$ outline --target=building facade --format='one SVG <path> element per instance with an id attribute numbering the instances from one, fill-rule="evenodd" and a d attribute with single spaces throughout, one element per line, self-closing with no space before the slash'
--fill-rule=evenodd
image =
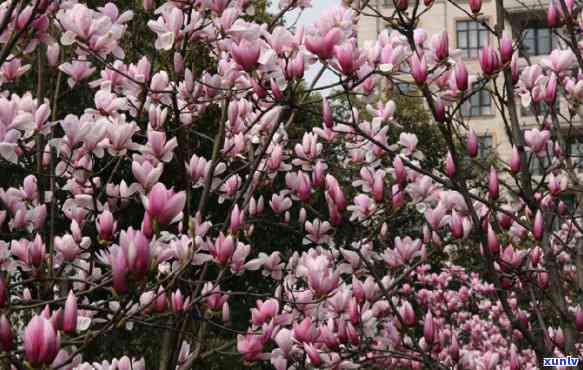
<path id="1" fill-rule="evenodd" d="M 422 15 L 418 26 L 426 31 L 429 37 L 444 30 L 448 32 L 450 49 L 457 49 L 470 73 L 479 73 L 480 69 L 478 53 L 488 43 L 494 44 L 494 36 L 480 23 L 470 17 L 458 7 L 469 10 L 468 1 L 456 1 L 456 5 L 444 0 L 435 0 L 430 8 Z M 505 31 L 512 36 L 514 40 L 520 40 L 521 53 L 534 62 L 551 52 L 560 41 L 546 25 L 546 16 L 549 0 L 504 0 L 505 13 L 504 17 Z M 502 160 L 510 160 L 511 146 L 505 131 L 502 118 L 488 92 L 484 90 L 473 95 L 462 110 L 464 119 L 480 138 L 482 153 L 485 157 L 490 152 L 496 152 Z M 363 13 L 359 17 L 358 32 L 360 45 L 376 40 L 379 33 L 389 27 L 380 17 L 371 16 Z M 517 105 L 520 123 L 526 129 L 534 127 L 537 123 L 537 112 L 541 119 L 546 107 L 533 105 L 529 108 L 523 108 L 517 99 Z M 481 13 L 479 18 L 493 28 L 497 22 L 495 0 L 483 0 Z M 371 5 L 388 17 L 394 12 L 393 0 L 371 0 Z M 573 154 L 579 153 L 583 156 L 583 140 L 576 140 L 581 135 L 569 135 L 571 142 L 565 144 Z M 560 111 L 566 110 L 566 104 L 558 103 Z"/>

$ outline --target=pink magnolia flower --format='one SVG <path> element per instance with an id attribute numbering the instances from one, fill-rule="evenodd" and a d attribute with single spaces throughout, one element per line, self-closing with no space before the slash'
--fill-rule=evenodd
<path id="1" fill-rule="evenodd" d="M 56 236 L 54 242 L 55 249 L 60 252 L 60 253 L 66 261 L 74 261 L 82 252 L 78 244 L 74 239 L 72 235 L 67 234 L 62 237 Z"/>
<path id="2" fill-rule="evenodd" d="M 328 294 L 334 290 L 337 286 L 339 281 L 339 271 L 334 271 L 326 257 L 322 256 L 319 256 L 314 258 L 307 258 L 305 265 L 301 268 L 307 270 L 303 272 L 308 275 L 307 276 L 310 287 L 318 296 L 323 296 Z"/>
<path id="3" fill-rule="evenodd" d="M 354 204 L 349 206 L 348 205 L 348 210 L 352 212 L 351 220 L 364 220 L 371 216 L 375 210 L 376 206 L 374 202 L 371 198 L 364 194 L 358 194 L 354 199 Z"/>
<path id="4" fill-rule="evenodd" d="M 256 334 L 251 333 L 243 335 L 237 335 L 237 350 L 242 353 L 245 360 L 250 362 L 259 360 L 263 358 L 263 349 L 265 342 L 263 336 Z"/>
<path id="5" fill-rule="evenodd" d="M 524 135 L 525 141 L 528 146 L 532 151 L 538 155 L 543 155 L 547 147 L 547 143 L 551 135 L 549 131 L 547 130 L 540 131 L 536 128 L 529 130 L 525 131 Z"/>
<path id="6" fill-rule="evenodd" d="M 437 60 L 443 60 L 448 58 L 449 54 L 449 43 L 447 31 L 443 31 L 439 33 L 432 36 L 431 42 L 433 50 L 435 54 Z"/>
<path id="7" fill-rule="evenodd" d="M 68 332 L 75 331 L 77 327 L 77 318 L 78 314 L 77 307 L 77 299 L 73 291 L 70 291 L 66 301 L 64 310 L 63 315 L 63 321 L 62 328 L 64 332 Z"/>
<path id="8" fill-rule="evenodd" d="M 11 325 L 9 321 L 4 314 L 0 318 L 0 348 L 3 351 L 8 352 L 12 350 L 14 346 L 14 335 L 12 331 Z"/>
<path id="9" fill-rule="evenodd" d="M 8 301 L 8 288 L 6 282 L 4 278 L 0 276 L 0 307 L 5 307 Z"/>
<path id="10" fill-rule="evenodd" d="M 415 134 L 407 133 L 404 132 L 400 134 L 399 139 L 399 144 L 404 147 L 402 151 L 404 155 L 408 156 L 412 154 L 416 149 L 416 148 L 418 141 L 417 137 Z"/>
<path id="11" fill-rule="evenodd" d="M 348 42 L 341 45 L 334 46 L 334 53 L 340 67 L 341 72 L 345 75 L 350 75 L 354 74 L 359 67 L 359 59 L 360 57 L 358 48 L 352 42 Z"/>
<path id="12" fill-rule="evenodd" d="M 147 160 L 142 161 L 134 160 L 132 163 L 132 173 L 136 179 L 144 189 L 144 190 L 149 191 L 158 181 L 163 171 L 163 164 L 159 163 L 154 167 L 151 162 Z"/>
<path id="13" fill-rule="evenodd" d="M 293 337 L 298 341 L 304 343 L 312 343 L 316 341 L 320 335 L 320 329 L 315 326 L 312 322 L 311 318 L 307 317 L 299 324 L 294 323 L 293 330 Z"/>
<path id="14" fill-rule="evenodd" d="M 292 60 L 287 63 L 286 70 L 286 75 L 288 79 L 298 78 L 302 78 L 304 76 L 305 66 L 306 60 L 305 62 L 305 57 L 302 53 L 298 53 Z"/>
<path id="15" fill-rule="evenodd" d="M 478 138 L 476 134 L 473 130 L 470 130 L 470 131 L 467 138 L 467 151 L 469 156 L 470 154 L 470 157 L 475 157 L 477 156 L 479 147 Z"/>
<path id="16" fill-rule="evenodd" d="M 128 288 L 127 283 L 127 275 L 129 270 L 124 252 L 119 248 L 112 252 L 111 258 L 112 276 L 114 290 L 118 293 L 123 293 L 127 292 Z"/>
<path id="17" fill-rule="evenodd" d="M 245 210 L 241 211 L 238 206 L 239 205 L 234 205 L 232 212 L 231 210 L 229 229 L 232 233 L 236 231 L 244 224 L 245 220 Z"/>
<path id="18" fill-rule="evenodd" d="M 189 310 L 191 306 L 190 300 L 190 296 L 185 299 L 180 289 L 177 289 L 176 291 L 171 294 L 171 299 L 170 299 L 172 311 L 176 313 L 177 312 L 184 312 Z"/>
<path id="19" fill-rule="evenodd" d="M 306 36 L 305 41 L 305 45 L 307 50 L 316 55 L 320 58 L 324 60 L 332 58 L 334 52 L 334 48 L 338 43 L 342 37 L 341 29 L 337 28 L 331 28 L 324 36 L 316 35 L 310 35 Z"/>
<path id="20" fill-rule="evenodd" d="M 156 49 L 161 50 L 170 50 L 176 41 L 180 39 L 184 31 L 182 28 L 185 22 L 184 18 L 184 14 L 178 7 L 166 7 L 157 20 L 150 20 L 148 23 L 148 27 L 158 35 L 155 44 Z"/>
<path id="21" fill-rule="evenodd" d="M 235 251 L 236 243 L 232 235 L 228 235 L 227 237 L 221 232 L 213 244 L 210 240 L 207 244 L 208 249 L 211 254 L 218 263 L 225 265 L 229 263 L 234 252 Z"/>
<path id="22" fill-rule="evenodd" d="M 542 240 L 544 232 L 544 219 L 541 211 L 539 210 L 538 210 L 535 216 L 535 218 L 533 224 L 532 233 L 535 239 L 539 241 Z"/>
<path id="23" fill-rule="evenodd" d="M 432 344 L 434 340 L 435 336 L 435 325 L 431 311 L 428 311 L 424 319 L 423 329 L 423 333 L 425 341 L 429 344 Z"/>
<path id="24" fill-rule="evenodd" d="M 460 61 L 460 62 L 456 63 L 454 71 L 454 75 L 457 89 L 461 91 L 466 91 L 468 88 L 469 82 L 469 78 L 467 69 L 464 63 Z"/>
<path id="25" fill-rule="evenodd" d="M 578 331 L 583 331 L 583 310 L 580 305 L 578 305 L 576 310 L 575 317 L 575 324 Z"/>
<path id="26" fill-rule="evenodd" d="M 404 302 L 399 309 L 399 313 L 404 323 L 409 326 L 412 326 L 416 324 L 416 317 L 415 312 L 412 307 L 410 303 L 408 301 L 404 301 Z"/>
<path id="27" fill-rule="evenodd" d="M 455 163 L 451 154 L 452 153 L 448 151 L 446 158 L 445 167 L 447 176 L 451 178 L 452 177 L 455 175 L 456 167 L 455 168 Z"/>
<path id="28" fill-rule="evenodd" d="M 209 309 L 216 312 L 220 311 L 225 304 L 229 298 L 228 294 L 224 294 L 221 290 L 219 286 L 214 286 L 212 282 L 207 282 L 203 288 L 202 295 L 206 297 L 205 302 Z"/>
<path id="29" fill-rule="evenodd" d="M 174 150 L 178 145 L 176 137 L 166 142 L 166 135 L 164 132 L 152 130 L 148 130 L 148 141 L 144 149 L 144 153 L 150 154 L 157 159 L 163 162 L 168 162 L 172 159 Z"/>
<path id="30" fill-rule="evenodd" d="M 513 146 L 512 151 L 510 164 L 510 168 L 513 173 L 518 173 L 516 172 L 520 171 L 521 166 L 521 162 L 520 155 L 516 146 Z"/>
<path id="31" fill-rule="evenodd" d="M 123 121 L 123 116 L 122 116 L 114 122 L 110 122 L 107 126 L 107 131 L 106 135 L 109 141 L 108 152 L 113 155 L 119 154 L 124 155 L 128 149 L 135 149 L 137 145 L 131 141 L 133 136 L 138 130 L 136 123 L 127 123 Z"/>
<path id="32" fill-rule="evenodd" d="M 33 317 L 24 330 L 24 347 L 26 360 L 33 365 L 48 365 L 52 363 L 58 353 L 60 345 L 60 338 L 57 334 L 50 321 L 43 317 L 38 315 Z"/>
<path id="33" fill-rule="evenodd" d="M 65 63 L 59 66 L 59 70 L 69 76 L 68 83 L 72 89 L 75 85 L 91 76 L 96 70 L 89 61 L 74 61 L 70 63 Z"/>
<path id="34" fill-rule="evenodd" d="M 512 60 L 513 52 L 513 45 L 512 39 L 508 36 L 507 32 L 506 34 L 505 32 L 500 40 L 500 51 L 501 61 L 503 64 L 507 63 Z"/>
<path id="35" fill-rule="evenodd" d="M 498 253 L 500 248 L 500 244 L 497 236 L 491 224 L 487 224 L 487 241 L 488 247 L 491 253 L 496 254 Z"/>
<path id="36" fill-rule="evenodd" d="M 298 45 L 291 32 L 287 28 L 280 26 L 276 26 L 269 38 L 269 43 L 275 52 L 280 55 L 287 52 L 297 49 Z"/>
<path id="37" fill-rule="evenodd" d="M 289 189 L 293 191 L 296 196 L 302 201 L 307 201 L 310 197 L 312 189 L 312 185 L 311 181 L 310 176 L 303 172 L 299 171 L 295 174 L 290 172 L 285 176 L 286 183 Z"/>
<path id="38" fill-rule="evenodd" d="M 151 217 L 157 220 L 160 224 L 165 225 L 177 222 L 182 216 L 182 211 L 184 208 L 186 200 L 186 195 L 184 191 L 176 193 L 171 189 L 166 189 L 163 183 L 158 183 L 153 186 L 147 198 L 143 200 L 146 210 Z"/>
<path id="39" fill-rule="evenodd" d="M 20 260 L 31 268 L 33 266 L 38 267 L 43 263 L 46 253 L 46 249 L 44 244 L 39 234 L 38 233 L 34 240 L 31 242 L 25 239 L 21 239 L 20 241 L 13 240 L 11 243 L 11 252 Z"/>
<path id="40" fill-rule="evenodd" d="M 96 218 L 96 226 L 99 236 L 100 240 L 106 241 L 110 241 L 112 240 L 117 228 L 117 222 L 114 221 L 113 214 L 109 210 L 105 210 Z"/>
<path id="41" fill-rule="evenodd" d="M 477 14 L 480 12 L 482 4 L 482 0 L 469 0 L 469 2 L 470 10 L 473 12 L 471 13 Z"/>
<path id="42" fill-rule="evenodd" d="M 561 50 L 557 49 L 554 49 L 549 56 L 543 59 L 542 64 L 557 74 L 562 75 L 566 72 L 571 69 L 573 65 L 577 63 L 575 55 L 572 50 L 568 49 Z"/>
<path id="43" fill-rule="evenodd" d="M 549 1 L 549 6 L 547 12 L 547 23 L 549 27 L 554 28 L 558 26 L 560 22 L 560 16 L 559 11 L 556 6 L 554 1 Z"/>
<path id="44" fill-rule="evenodd" d="M 496 169 L 492 166 L 491 166 L 489 175 L 488 186 L 488 193 L 490 198 L 494 200 L 498 199 L 499 193 L 499 184 L 498 175 Z"/>
<path id="45" fill-rule="evenodd" d="M 396 248 L 392 249 L 387 249 L 383 255 L 385 262 L 392 267 L 399 267 L 410 262 L 414 258 L 419 257 L 423 257 L 425 253 L 425 249 L 422 245 L 422 241 L 418 239 L 414 240 L 407 236 L 404 238 L 396 237 L 394 243 Z"/>
<path id="46" fill-rule="evenodd" d="M 136 278 L 140 279 L 145 276 L 150 267 L 151 252 L 150 249 L 150 242 L 143 233 L 130 227 L 125 231 L 121 231 L 119 239 L 119 246 L 124 256 L 124 260 L 127 271 L 133 273 Z"/>
<path id="47" fill-rule="evenodd" d="M 279 313 L 279 302 L 275 299 L 269 299 L 265 301 L 258 300 L 256 303 L 256 308 L 251 310 L 251 322 L 255 325 L 260 326 L 267 321 L 272 318 L 276 317 Z"/>
<path id="48" fill-rule="evenodd" d="M 412 76 L 417 85 L 423 85 L 427 78 L 427 64 L 424 56 L 419 57 L 415 52 L 411 57 L 409 62 Z"/>
<path id="49" fill-rule="evenodd" d="M 501 63 L 500 57 L 498 51 L 493 48 L 489 46 L 485 46 L 479 53 L 479 60 L 481 68 L 483 72 L 486 76 L 490 76 L 499 70 Z"/>
<path id="50" fill-rule="evenodd" d="M 255 69 L 258 65 L 261 50 L 257 42 L 250 42 L 244 39 L 237 45 L 233 45 L 231 48 L 231 51 L 233 58 L 238 65 L 245 71 L 249 72 Z"/>
<path id="51" fill-rule="evenodd" d="M 273 194 L 272 199 L 269 203 L 271 207 L 276 214 L 280 214 L 286 211 L 291 208 L 292 204 L 292 200 L 283 194 Z"/>
<path id="52" fill-rule="evenodd" d="M 3 81 L 14 81 L 23 75 L 30 69 L 31 65 L 22 65 L 22 60 L 11 55 L 7 61 L 0 67 L 0 75 Z"/>

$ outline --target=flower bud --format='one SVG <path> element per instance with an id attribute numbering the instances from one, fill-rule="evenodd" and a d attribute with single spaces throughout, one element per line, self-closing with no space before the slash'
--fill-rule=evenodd
<path id="1" fill-rule="evenodd" d="M 547 24 L 550 28 L 554 28 L 558 26 L 560 22 L 560 18 L 558 10 L 555 5 L 554 1 L 550 1 L 548 10 L 547 15 Z"/>
<path id="2" fill-rule="evenodd" d="M 500 40 L 500 54 L 502 63 L 504 64 L 510 61 L 511 61 L 513 54 L 513 49 L 512 40 L 507 34 L 505 32 Z"/>
<path id="3" fill-rule="evenodd" d="M 324 123 L 327 128 L 332 128 L 334 125 L 333 117 L 330 105 L 328 101 L 328 99 L 323 99 L 322 102 L 322 111 Z"/>
<path id="4" fill-rule="evenodd" d="M 583 310 L 580 305 L 577 308 L 575 315 L 575 324 L 576 328 L 579 332 L 583 332 Z"/>
<path id="5" fill-rule="evenodd" d="M 411 74 L 417 85 L 423 85 L 427 78 L 427 65 L 424 57 L 419 58 L 419 56 L 415 53 L 410 57 L 410 62 Z"/>
<path id="6" fill-rule="evenodd" d="M 472 12 L 472 13 L 476 14 L 480 12 L 482 4 L 482 1 L 480 0 L 469 0 L 469 5 Z"/>
<path id="7" fill-rule="evenodd" d="M 499 251 L 500 247 L 498 239 L 495 232 L 490 224 L 488 224 L 487 240 L 489 249 L 493 254 L 497 254 Z"/>
<path id="8" fill-rule="evenodd" d="M 67 299 L 65 305 L 63 317 L 63 325 L 62 327 L 64 332 L 72 332 L 76 330 L 77 324 L 77 315 L 78 317 L 77 308 L 77 299 L 73 291 L 70 291 Z"/>
<path id="9" fill-rule="evenodd" d="M 435 327 L 432 316 L 431 311 L 428 311 L 426 315 L 424 320 L 423 333 L 425 341 L 429 344 L 432 344 L 434 340 L 435 332 Z"/>
<path id="10" fill-rule="evenodd" d="M 5 352 L 9 352 L 13 349 L 14 345 L 13 341 L 14 339 L 10 322 L 4 314 L 0 318 L 0 349 Z"/>
<path id="11" fill-rule="evenodd" d="M 485 46 L 479 53 L 479 58 L 480 66 L 483 72 L 486 76 L 490 76 L 499 70 L 500 66 L 500 56 L 496 50 L 489 46 Z"/>
<path id="12" fill-rule="evenodd" d="M 26 327 L 24 333 L 24 345 L 25 357 L 28 362 L 34 366 L 41 365 L 48 365 L 52 363 L 58 352 L 60 345 L 60 339 L 49 320 L 40 316 L 34 316 Z"/>
<path id="13" fill-rule="evenodd" d="M 455 168 L 455 163 L 451 154 L 452 153 L 448 151 L 446 158 L 445 169 L 446 167 L 446 172 L 447 176 L 451 178 L 452 177 L 455 175 L 456 167 Z"/>
<path id="14" fill-rule="evenodd" d="M 442 31 L 442 32 L 433 36 L 431 40 L 432 45 L 436 58 L 440 61 L 448 58 L 449 54 L 449 47 L 448 36 L 447 31 Z"/>
<path id="15" fill-rule="evenodd" d="M 435 112 L 435 118 L 437 122 L 444 122 L 445 120 L 445 106 L 442 100 L 438 97 L 439 98 L 436 98 L 434 102 Z"/>
<path id="16" fill-rule="evenodd" d="M 533 225 L 532 233 L 535 239 L 539 241 L 542 240 L 544 232 L 544 221 L 542 213 L 539 209 L 535 216 L 534 222 Z"/>
<path id="17" fill-rule="evenodd" d="M 457 89 L 461 91 L 466 91 L 468 88 L 469 82 L 467 69 L 464 63 L 460 61 L 456 64 L 454 72 L 455 76 L 455 80 Z"/>
<path id="18" fill-rule="evenodd" d="M 479 147 L 478 138 L 476 134 L 473 130 L 470 130 L 470 131 L 467 138 L 467 151 L 469 156 L 473 158 L 477 156 Z"/>
<path id="19" fill-rule="evenodd" d="M 1 275 L 0 277 L 0 308 L 5 307 L 8 302 L 8 288 L 6 283 L 3 277 Z"/>
<path id="20" fill-rule="evenodd" d="M 399 310 L 399 313 L 403 321 L 406 325 L 411 326 L 415 325 L 416 321 L 416 318 L 415 313 L 411 305 L 408 301 L 405 301 Z"/>
<path id="21" fill-rule="evenodd" d="M 496 169 L 492 166 L 490 169 L 489 180 L 488 186 L 489 194 L 490 199 L 494 200 L 498 199 L 499 195 L 499 184 L 498 177 Z"/>
<path id="22" fill-rule="evenodd" d="M 408 7 L 408 0 L 394 0 L 396 8 L 400 11 L 405 11 Z"/>

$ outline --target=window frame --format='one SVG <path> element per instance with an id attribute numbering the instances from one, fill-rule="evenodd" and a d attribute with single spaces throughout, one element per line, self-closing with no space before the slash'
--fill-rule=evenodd
<path id="1" fill-rule="evenodd" d="M 489 159 L 495 152 L 495 145 L 494 134 L 487 132 L 478 135 L 478 158 L 483 161 Z M 489 146 L 484 144 L 484 139 L 485 139 L 490 141 Z"/>
<path id="2" fill-rule="evenodd" d="M 467 117 L 479 117 L 490 116 L 494 114 L 492 110 L 492 98 L 489 93 L 485 88 L 481 88 L 477 91 L 475 91 L 476 87 L 476 83 L 472 88 L 471 96 L 464 101 L 460 109 L 462 116 Z M 475 103 L 477 98 L 477 106 Z M 484 104 L 487 100 L 488 104 Z"/>
<path id="3" fill-rule="evenodd" d="M 565 147 L 566 154 L 570 159 L 574 169 L 578 172 L 583 172 L 583 133 L 577 132 L 573 135 L 568 135 L 566 140 Z M 574 153 L 573 150 L 574 147 L 578 147 L 578 151 Z"/>
<path id="4" fill-rule="evenodd" d="M 455 29 L 455 37 L 457 49 L 461 50 L 464 58 L 469 59 L 478 58 L 480 49 L 487 45 L 490 37 L 488 29 L 481 23 L 489 23 L 489 18 L 482 18 L 477 20 L 465 18 L 462 19 L 456 19 L 454 27 Z M 465 46 L 462 46 L 462 39 L 461 34 L 463 34 L 465 41 Z M 460 25 L 465 24 L 465 28 L 460 30 Z M 470 36 L 472 32 L 476 32 L 475 37 Z M 475 39 L 475 46 L 471 45 L 474 37 Z"/>
<path id="5" fill-rule="evenodd" d="M 525 54 L 532 57 L 544 55 L 548 55 L 559 43 L 559 39 L 555 35 L 552 28 L 548 27 L 546 23 L 537 18 L 532 18 L 526 20 L 519 28 L 520 31 L 521 49 Z M 527 36 L 526 33 L 530 31 L 534 33 L 532 39 L 534 51 L 529 50 L 532 49 L 526 45 Z M 545 47 L 543 51 L 542 38 L 543 31 L 548 32 L 548 51 Z M 532 37 L 528 37 L 529 41 Z"/>

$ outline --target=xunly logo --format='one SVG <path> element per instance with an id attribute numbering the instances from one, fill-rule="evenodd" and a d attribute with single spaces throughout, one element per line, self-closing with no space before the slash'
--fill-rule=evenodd
<path id="1" fill-rule="evenodd" d="M 543 366 L 547 367 L 556 366 L 575 367 L 577 366 L 579 362 L 579 358 L 568 356 L 567 357 L 545 358 L 544 357 L 544 362 Z"/>

